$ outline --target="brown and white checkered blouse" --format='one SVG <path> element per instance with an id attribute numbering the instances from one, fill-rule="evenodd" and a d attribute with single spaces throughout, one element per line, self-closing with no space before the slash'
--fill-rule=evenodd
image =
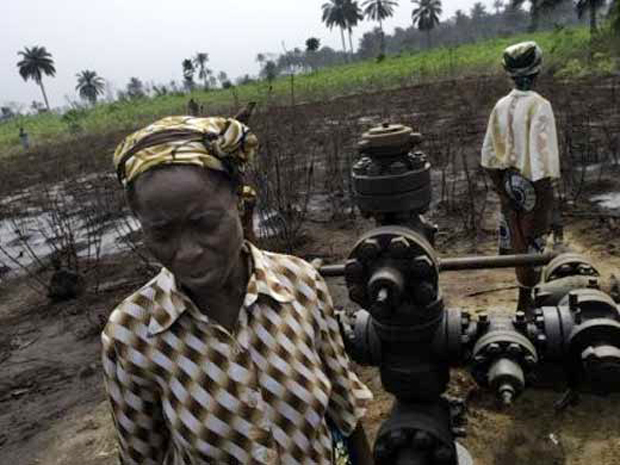
<path id="1" fill-rule="evenodd" d="M 326 424 L 326 414 L 345 435 L 351 434 L 372 395 L 351 370 L 326 284 L 314 268 L 299 258 L 261 251 L 248 244 L 252 265 L 252 273 L 237 326 L 232 334 L 205 316 L 176 285 L 174 277 L 167 269 L 115 308 L 102 335 L 104 374 L 119 442 L 121 459 L 124 464 L 193 464 L 330 464 L 332 459 L 331 435 Z"/>

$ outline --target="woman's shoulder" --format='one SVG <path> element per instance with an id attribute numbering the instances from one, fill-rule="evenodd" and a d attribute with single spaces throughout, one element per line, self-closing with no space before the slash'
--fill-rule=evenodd
<path id="1" fill-rule="evenodd" d="M 260 253 L 266 257 L 269 260 L 275 263 L 292 263 L 302 268 L 314 269 L 307 261 L 300 257 L 293 255 L 283 253 L 267 251 L 266 250 L 258 249 Z"/>
<path id="2" fill-rule="evenodd" d="M 110 335 L 114 332 L 114 328 L 119 326 L 134 332 L 140 332 L 140 328 L 147 328 L 151 317 L 151 311 L 155 303 L 155 297 L 157 292 L 156 288 L 161 280 L 166 277 L 167 270 L 163 269 L 157 275 L 139 289 L 124 299 L 112 310 L 107 323 L 104 329 L 104 333 Z"/>
<path id="3" fill-rule="evenodd" d="M 306 280 L 315 280 L 319 274 L 316 268 L 304 259 L 294 255 L 267 251 L 259 249 L 256 249 L 264 267 L 269 269 L 276 274 L 285 274 L 289 279 L 294 276 L 298 278 L 306 278 Z"/>
<path id="4" fill-rule="evenodd" d="M 323 279 L 316 268 L 305 260 L 297 256 L 280 253 L 266 251 L 254 248 L 253 253 L 255 276 L 259 279 L 263 279 L 269 288 L 280 292 L 276 288 L 282 288 L 288 296 L 307 303 L 314 302 L 323 297 L 325 285 Z"/>

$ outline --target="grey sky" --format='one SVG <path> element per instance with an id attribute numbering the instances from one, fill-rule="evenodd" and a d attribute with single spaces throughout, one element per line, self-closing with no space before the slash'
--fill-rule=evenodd
<path id="1" fill-rule="evenodd" d="M 321 5 L 327 0 L 176 0 L 170 1 L 141 0 L 0 0 L 0 103 L 16 101 L 29 105 L 32 100 L 42 101 L 40 90 L 32 81 L 24 82 L 16 70 L 17 52 L 25 46 L 42 45 L 53 55 L 57 72 L 56 78 L 44 80 L 52 107 L 67 104 L 65 96 L 75 99 L 76 73 L 86 69 L 94 70 L 111 83 L 114 89 L 123 88 L 132 75 L 145 81 L 159 83 L 182 80 L 181 61 L 197 52 L 207 52 L 210 58 L 209 67 L 217 72 L 224 71 L 232 78 L 246 73 L 255 74 L 259 70 L 255 58 L 258 52 L 282 52 L 282 40 L 288 49 L 303 47 L 306 39 L 312 36 L 320 37 L 322 44 L 341 49 L 339 29 L 327 30 L 321 22 Z M 400 0 L 395 16 L 386 22 L 385 28 L 388 33 L 398 26 L 407 27 L 411 22 L 410 16 L 413 5 L 410 0 Z M 444 0 L 442 20 L 451 17 L 457 9 L 469 10 L 476 0 Z M 376 23 L 365 21 L 354 32 L 354 45 L 364 32 L 374 28 Z M 491 11 L 492 0 L 481 0 Z"/>

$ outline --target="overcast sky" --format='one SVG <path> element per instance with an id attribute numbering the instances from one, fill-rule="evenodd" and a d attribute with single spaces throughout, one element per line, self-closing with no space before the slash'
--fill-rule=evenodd
<path id="1" fill-rule="evenodd" d="M 167 83 L 173 80 L 182 81 L 181 61 L 197 52 L 207 52 L 210 58 L 209 67 L 217 72 L 224 71 L 233 78 L 246 73 L 255 74 L 259 71 L 255 58 L 258 52 L 282 52 L 282 40 L 288 49 L 303 47 L 306 39 L 312 36 L 320 38 L 322 44 L 341 49 L 339 29 L 327 30 L 321 22 L 321 5 L 327 0 L 176 0 L 170 1 L 140 0 L 0 0 L 0 104 L 15 101 L 29 105 L 34 100 L 42 101 L 40 90 L 33 81 L 23 82 L 17 71 L 18 52 L 26 46 L 43 45 L 53 56 L 57 72 L 56 77 L 43 79 L 52 107 L 66 105 L 66 97 L 75 99 L 76 73 L 86 69 L 94 70 L 111 83 L 114 89 L 123 88 L 131 76 L 136 76 L 146 82 Z M 410 0 L 400 0 L 394 16 L 384 24 L 386 32 L 391 33 L 395 27 L 410 26 L 413 5 Z M 444 0 L 442 20 L 451 17 L 457 9 L 469 10 L 476 0 Z M 365 21 L 354 32 L 354 46 L 363 33 L 377 24 Z M 481 0 L 491 10 L 492 0 Z"/>

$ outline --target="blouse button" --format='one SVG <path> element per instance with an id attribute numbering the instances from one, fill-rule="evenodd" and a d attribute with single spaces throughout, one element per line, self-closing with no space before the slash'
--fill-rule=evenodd
<path id="1" fill-rule="evenodd" d="M 271 429 L 271 423 L 265 414 L 263 416 L 259 422 L 258 426 L 262 429 L 267 431 Z"/>
<path id="2" fill-rule="evenodd" d="M 265 447 L 258 447 L 256 450 L 256 457 L 264 463 L 266 464 L 270 464 L 275 462 L 275 452 L 271 449 L 269 449 Z"/>
<path id="3" fill-rule="evenodd" d="M 257 393 L 253 391 L 249 391 L 247 395 L 247 402 L 248 406 L 252 408 L 256 408 L 258 405 L 259 398 L 258 393 Z"/>

